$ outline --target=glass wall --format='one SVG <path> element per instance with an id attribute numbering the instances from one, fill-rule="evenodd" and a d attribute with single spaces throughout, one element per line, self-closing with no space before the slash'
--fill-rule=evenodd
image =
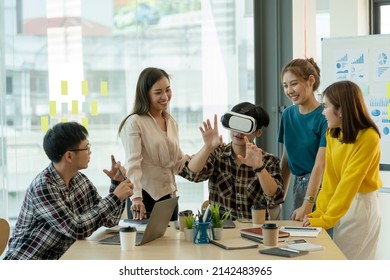
<path id="1" fill-rule="evenodd" d="M 390 1 L 389 4 L 381 6 L 380 9 L 380 20 L 381 18 L 380 24 L 380 28 L 381 34 L 390 34 Z"/>
<path id="2" fill-rule="evenodd" d="M 0 52 L 1 87 L 0 184 L 0 216 L 8 218 L 13 223 L 18 215 L 25 191 L 31 181 L 49 162 L 42 148 L 42 139 L 48 128 L 59 122 L 68 121 L 78 121 L 89 129 L 92 152 L 89 168 L 83 171 L 97 186 L 102 196 L 107 195 L 109 180 L 101 170 L 110 166 L 110 155 L 114 154 L 118 160 L 124 161 L 124 152 L 117 134 L 118 124 L 130 111 L 133 105 L 135 86 L 138 75 L 142 69 L 148 66 L 162 67 L 171 75 L 173 94 L 170 110 L 180 127 L 180 141 L 183 151 L 189 154 L 195 153 L 202 145 L 199 128 L 204 118 L 211 118 L 215 112 L 221 114 L 240 101 L 254 101 L 254 53 L 252 1 L 218 0 L 61 0 L 0 0 L 1 37 Z M 207 196 L 205 184 L 190 183 L 177 176 L 180 199 L 180 208 L 196 210 Z M 229 141 L 227 133 L 221 129 L 225 141 Z"/>
<path id="3" fill-rule="evenodd" d="M 372 13 L 372 33 L 375 34 L 390 34 L 390 0 L 370 0 Z"/>

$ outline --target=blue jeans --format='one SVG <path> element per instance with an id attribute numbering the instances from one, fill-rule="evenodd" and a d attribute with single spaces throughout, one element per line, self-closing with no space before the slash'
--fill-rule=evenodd
<path id="1" fill-rule="evenodd" d="M 307 189 L 310 178 L 310 173 L 300 176 L 294 176 L 293 193 L 293 211 L 302 206 Z"/>
<path id="2" fill-rule="evenodd" d="M 294 210 L 302 206 L 307 189 L 310 178 L 310 173 L 300 176 L 295 176 L 294 180 L 293 189 L 293 209 L 290 214 L 290 218 Z M 327 230 L 327 232 L 333 240 L 333 228 Z M 315 205 L 314 203 L 313 210 L 314 211 L 315 209 Z"/>

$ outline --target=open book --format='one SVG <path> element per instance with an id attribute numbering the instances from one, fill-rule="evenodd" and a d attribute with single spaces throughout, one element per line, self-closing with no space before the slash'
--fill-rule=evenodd
<path id="1" fill-rule="evenodd" d="M 262 227 L 253 227 L 251 228 L 241 229 L 240 232 L 241 237 L 249 239 L 257 242 L 262 243 L 263 237 Z M 290 235 L 289 233 L 281 230 L 279 230 L 279 241 L 282 241 L 289 237 Z"/>

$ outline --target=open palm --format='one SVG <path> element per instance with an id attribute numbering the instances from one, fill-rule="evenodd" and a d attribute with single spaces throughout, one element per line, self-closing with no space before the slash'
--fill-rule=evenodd
<path id="1" fill-rule="evenodd" d="M 239 154 L 238 157 L 242 163 L 247 164 L 245 165 L 250 166 L 256 168 L 261 166 L 263 160 L 262 149 L 258 148 L 254 143 L 249 142 L 248 138 L 246 136 L 244 137 L 246 144 L 246 155 L 247 156 L 243 157 Z"/>
<path id="2" fill-rule="evenodd" d="M 213 128 L 209 119 L 203 122 L 203 127 L 200 127 L 200 128 L 205 146 L 210 149 L 214 149 L 220 145 L 222 144 L 222 137 L 220 134 L 219 136 L 218 127 L 217 115 L 214 115 L 214 126 Z"/>

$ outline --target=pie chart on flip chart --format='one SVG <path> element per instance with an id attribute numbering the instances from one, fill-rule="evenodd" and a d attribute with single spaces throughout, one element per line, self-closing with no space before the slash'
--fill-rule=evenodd
<path id="1" fill-rule="evenodd" d="M 381 52 L 378 56 L 378 63 L 381 65 L 386 65 L 388 61 L 388 57 L 387 54 L 382 52 L 382 54 Z"/>

